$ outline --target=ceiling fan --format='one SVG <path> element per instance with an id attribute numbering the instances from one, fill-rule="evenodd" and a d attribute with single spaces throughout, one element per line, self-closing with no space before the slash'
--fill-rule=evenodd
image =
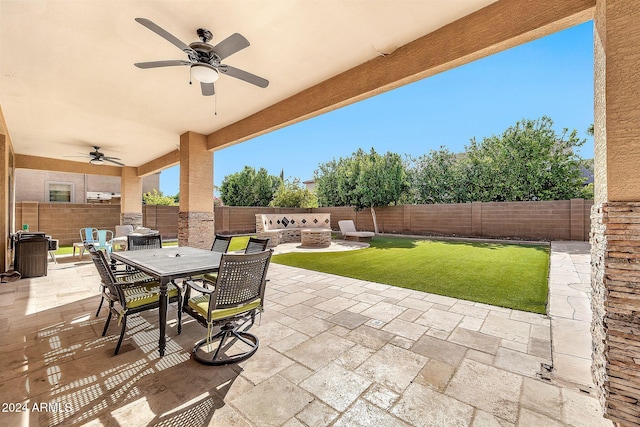
<path id="1" fill-rule="evenodd" d="M 87 154 L 82 155 L 82 157 L 89 158 L 89 163 L 96 165 L 101 165 L 105 163 L 103 162 L 108 162 L 113 163 L 120 166 L 125 166 L 123 163 L 119 162 L 120 158 L 112 157 L 105 156 L 102 152 L 99 151 L 101 147 L 95 146 L 92 147 L 95 149 Z M 78 156 L 67 156 L 70 157 L 80 157 Z"/>
<path id="2" fill-rule="evenodd" d="M 171 34 L 153 22 L 145 18 L 134 18 L 137 22 L 154 32 L 180 49 L 187 55 L 188 59 L 184 60 L 169 60 L 135 63 L 136 67 L 144 69 L 173 66 L 190 66 L 191 75 L 200 82 L 202 95 L 210 96 L 215 94 L 214 82 L 218 79 L 220 73 L 236 78 L 263 88 L 268 87 L 269 81 L 261 77 L 237 68 L 222 63 L 223 60 L 235 53 L 249 46 L 249 42 L 245 37 L 238 33 L 233 34 L 214 46 L 207 43 L 213 38 L 213 34 L 208 30 L 201 28 L 197 30 L 197 34 L 201 41 L 187 45 Z"/>

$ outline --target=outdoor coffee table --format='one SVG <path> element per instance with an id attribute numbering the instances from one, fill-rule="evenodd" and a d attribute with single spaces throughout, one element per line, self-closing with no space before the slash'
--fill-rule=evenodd
<path id="1" fill-rule="evenodd" d="M 166 318 L 168 301 L 167 296 L 167 285 L 176 279 L 204 274 L 218 270 L 222 255 L 221 253 L 204 249 L 182 246 L 184 247 L 172 247 L 161 249 L 115 252 L 111 253 L 112 258 L 141 271 L 155 278 L 160 283 L 159 308 L 159 349 L 160 357 L 164 356 L 166 345 Z"/>

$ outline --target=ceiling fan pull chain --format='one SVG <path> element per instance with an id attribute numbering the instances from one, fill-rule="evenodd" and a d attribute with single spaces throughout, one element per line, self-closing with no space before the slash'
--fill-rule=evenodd
<path id="1" fill-rule="evenodd" d="M 217 95 L 214 95 L 214 115 L 217 116 Z"/>

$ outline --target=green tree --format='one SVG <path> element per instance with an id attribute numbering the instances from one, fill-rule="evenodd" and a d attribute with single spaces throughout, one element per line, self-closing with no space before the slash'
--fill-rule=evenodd
<path id="1" fill-rule="evenodd" d="M 559 134 L 553 129 L 553 121 L 546 116 L 536 120 L 523 120 L 508 128 L 502 135 L 485 138 L 480 142 L 472 139 L 461 162 L 463 182 L 460 186 L 467 193 L 465 201 L 516 201 L 539 200 L 561 200 L 580 197 L 584 181 L 581 170 L 582 161 L 574 149 L 584 144 L 585 140 L 577 138 L 577 131 L 565 129 Z"/>
<path id="2" fill-rule="evenodd" d="M 436 203 L 457 203 L 465 201 L 466 195 L 463 185 L 464 181 L 462 175 L 461 160 L 464 154 L 456 154 L 441 146 L 440 149 L 431 151 L 427 154 L 419 157 L 413 161 L 410 170 L 411 179 L 415 202 L 427 204 Z"/>
<path id="3" fill-rule="evenodd" d="M 277 207 L 313 208 L 318 207 L 318 200 L 315 194 L 307 189 L 304 185 L 300 184 L 300 179 L 296 178 L 292 180 L 288 179 L 282 182 L 275 194 L 273 199 L 270 203 L 270 206 Z"/>
<path id="4" fill-rule="evenodd" d="M 274 195 L 277 188 L 280 183 L 280 179 L 275 176 L 269 175 L 265 168 L 261 168 L 257 171 L 252 167 L 246 165 L 242 171 L 228 175 L 224 178 L 220 187 L 221 198 L 224 204 L 228 206 L 268 206 Z"/>
<path id="5" fill-rule="evenodd" d="M 143 202 L 147 205 L 154 205 L 173 206 L 177 205 L 175 198 L 172 196 L 166 196 L 160 191 L 153 189 L 152 191 L 143 194 Z"/>
<path id="6" fill-rule="evenodd" d="M 372 148 L 368 154 L 360 148 L 350 157 L 335 160 L 319 165 L 319 169 L 315 171 L 316 189 L 321 204 L 328 206 L 351 206 L 358 210 L 370 208 L 373 220 L 375 232 L 378 232 L 375 210 L 375 206 L 386 206 L 392 204 L 396 204 L 405 197 L 409 188 L 409 179 L 405 165 L 401 158 L 398 154 L 389 152 L 384 155 L 380 155 Z"/>

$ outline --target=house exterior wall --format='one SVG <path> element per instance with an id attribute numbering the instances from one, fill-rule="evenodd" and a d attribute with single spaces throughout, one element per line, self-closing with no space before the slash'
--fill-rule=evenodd
<path id="1" fill-rule="evenodd" d="M 71 203 L 83 203 L 86 201 L 85 196 L 86 192 L 105 192 L 121 194 L 121 177 L 60 172 L 44 171 L 29 169 L 15 169 L 16 185 L 16 202 L 27 201 L 34 201 L 42 203 L 48 203 L 45 192 L 46 192 L 46 182 L 57 182 L 72 183 L 74 187 L 74 198 Z M 159 173 L 143 177 L 143 193 L 151 191 L 154 189 L 159 189 Z"/>

